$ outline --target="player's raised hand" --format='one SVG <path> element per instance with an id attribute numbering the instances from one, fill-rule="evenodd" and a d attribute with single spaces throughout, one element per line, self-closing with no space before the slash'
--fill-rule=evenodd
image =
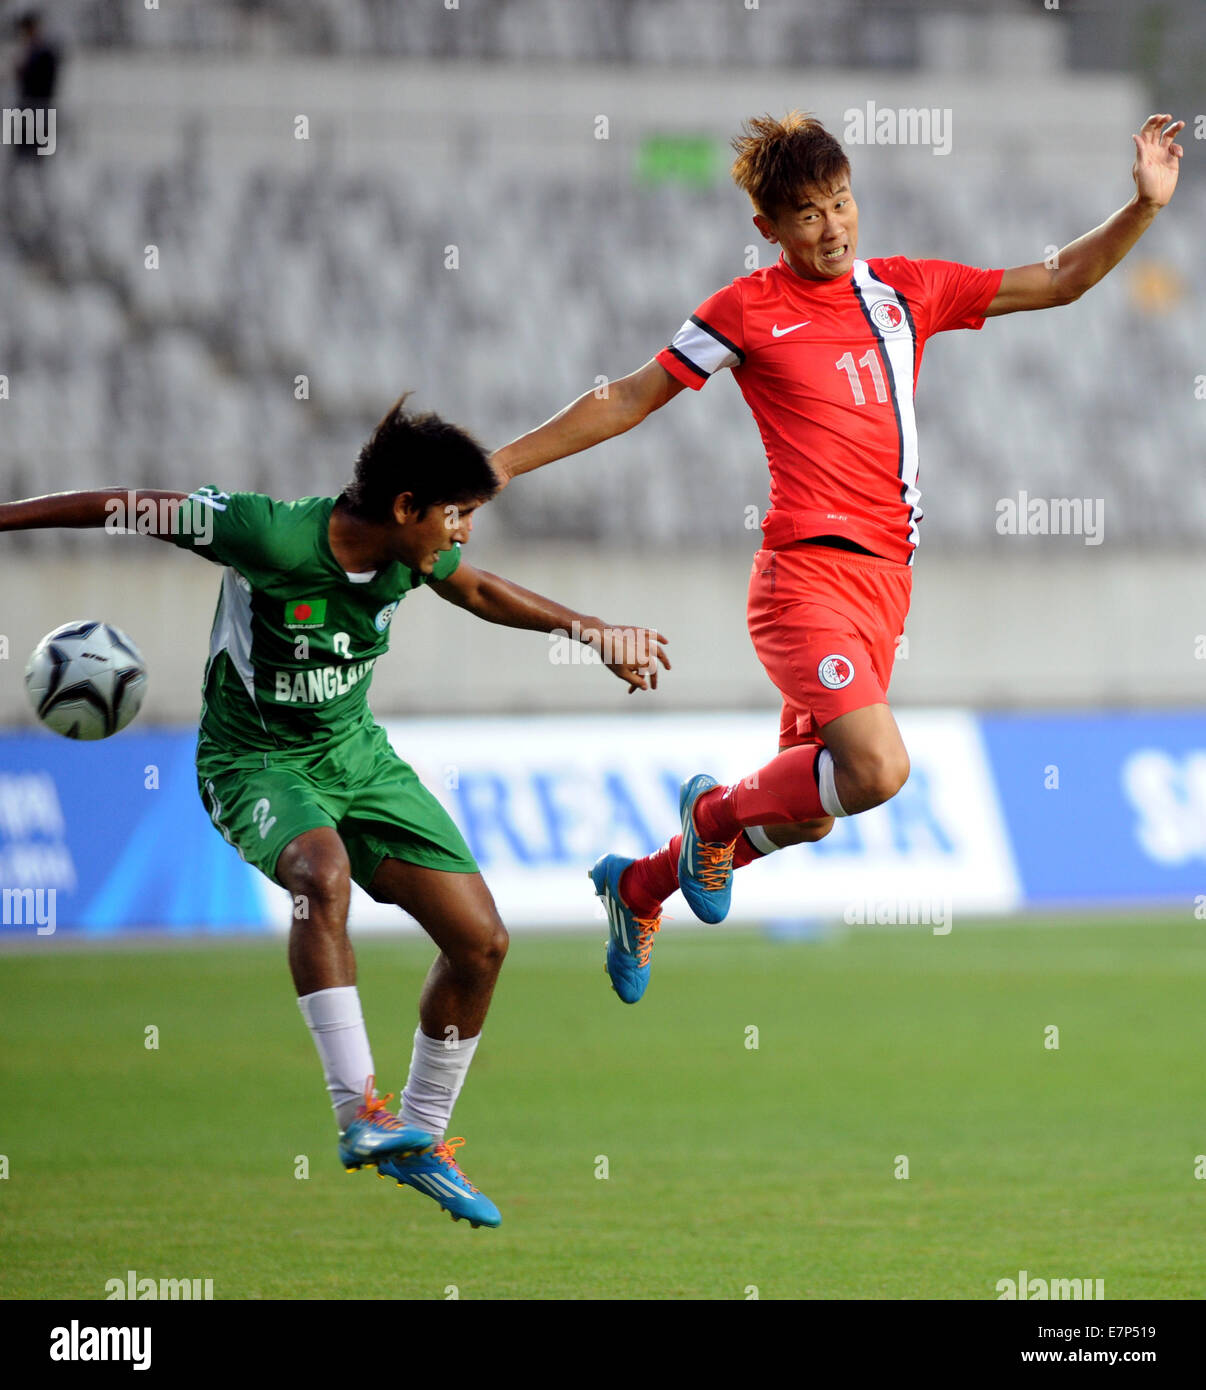
<path id="1" fill-rule="evenodd" d="M 590 635 L 590 645 L 600 651 L 605 665 L 619 678 L 628 683 L 630 694 L 638 690 L 657 688 L 659 664 L 670 670 L 670 663 L 664 649 L 667 640 L 657 630 L 628 626 L 605 626 Z"/>
<path id="2" fill-rule="evenodd" d="M 1174 139 L 1186 125 L 1184 121 L 1173 122 L 1170 113 L 1151 115 L 1142 126 L 1140 133 L 1131 135 L 1136 147 L 1136 157 L 1132 172 L 1140 199 L 1154 207 L 1162 207 L 1168 203 L 1176 186 L 1183 149 Z"/>

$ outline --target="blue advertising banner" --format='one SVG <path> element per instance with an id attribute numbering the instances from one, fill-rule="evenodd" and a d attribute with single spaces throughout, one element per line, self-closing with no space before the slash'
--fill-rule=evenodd
<path id="1" fill-rule="evenodd" d="M 749 776 L 774 756 L 777 739 L 774 715 L 710 713 L 386 721 L 391 742 L 458 822 L 508 926 L 560 928 L 578 925 L 606 929 L 600 906 L 585 878 L 588 867 L 606 851 L 632 857 L 649 853 L 679 830 L 679 782 L 704 770 L 725 784 Z M 759 860 L 741 871 L 733 887 L 732 922 L 932 920 L 1013 911 L 1022 901 L 977 719 L 967 710 L 905 710 L 898 718 L 913 763 L 910 781 L 895 799 L 865 814 L 838 821 L 828 839 Z M 357 897 L 353 909 L 353 924 L 368 927 L 396 925 L 397 910 Z M 685 921 L 691 912 L 676 894 L 666 903 L 669 915 Z M 287 926 L 287 900 L 273 908 L 278 928 Z"/>
<path id="2" fill-rule="evenodd" d="M 228 931 L 264 926 L 265 918 L 255 872 L 215 833 L 198 795 L 193 764 L 195 733 L 125 733 L 101 742 L 75 742 L 47 733 L 0 734 L 0 933 L 28 930 L 31 912 L 44 918 L 53 904 L 54 928 L 103 932 L 121 929 Z"/>
<path id="3" fill-rule="evenodd" d="M 898 718 L 914 765 L 911 780 L 893 803 L 839 824 L 828 840 L 769 857 L 743 870 L 734 888 L 733 920 L 779 922 L 801 916 L 860 922 L 911 920 L 919 903 L 935 921 L 1054 905 L 1206 904 L 1206 714 L 977 715 L 961 710 L 903 711 Z M 687 715 L 390 721 L 390 739 L 461 825 L 509 926 L 605 929 L 583 870 L 600 853 L 644 854 L 675 830 L 677 779 L 704 768 L 725 781 L 746 775 L 773 753 L 773 729 L 761 715 Z M 159 929 L 178 932 L 286 931 L 292 907 L 287 894 L 248 866 L 212 826 L 196 793 L 192 731 L 124 733 L 99 743 L 75 743 L 41 731 L 0 734 L 0 935 Z M 351 921 L 356 929 L 395 927 L 410 919 L 354 890 Z"/>
<path id="4" fill-rule="evenodd" d="M 1198 895 L 1206 894 L 1206 713 L 1064 714 L 1045 716 L 982 716 L 980 724 L 1009 831 L 1025 901 L 1032 905 L 1066 903 L 1182 902 L 1191 910 Z"/>

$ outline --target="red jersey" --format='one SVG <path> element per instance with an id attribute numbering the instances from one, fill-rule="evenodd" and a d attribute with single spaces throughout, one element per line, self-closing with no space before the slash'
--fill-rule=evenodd
<path id="1" fill-rule="evenodd" d="M 830 281 L 805 280 L 783 262 L 735 280 L 703 302 L 656 359 L 679 381 L 696 390 L 715 372 L 729 366 L 758 424 L 771 473 L 770 509 L 762 522 L 767 549 L 781 549 L 796 541 L 826 534 L 841 536 L 885 558 L 911 564 L 921 518 L 914 392 L 925 342 L 932 334 L 958 328 L 979 329 L 1004 273 L 942 261 L 895 257 L 855 261 L 850 271 Z"/>

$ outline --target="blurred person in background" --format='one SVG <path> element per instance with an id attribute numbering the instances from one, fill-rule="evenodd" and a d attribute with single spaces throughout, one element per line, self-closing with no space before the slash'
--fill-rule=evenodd
<path id="1" fill-rule="evenodd" d="M 55 263 L 55 219 L 48 166 L 57 141 L 57 114 L 53 105 L 61 64 L 60 47 L 45 35 L 40 13 L 29 10 L 18 17 L 14 26 L 20 43 L 14 69 L 13 115 L 6 113 L 6 137 L 13 141 L 5 192 L 8 232 L 19 253 L 25 258 L 42 261 L 51 269 Z"/>

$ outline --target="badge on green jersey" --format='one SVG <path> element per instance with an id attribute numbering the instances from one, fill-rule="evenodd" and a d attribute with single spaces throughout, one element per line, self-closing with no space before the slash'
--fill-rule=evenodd
<path id="1" fill-rule="evenodd" d="M 288 628 L 303 628 L 322 627 L 325 622 L 327 599 L 300 599 L 288 601 L 285 606 L 284 624 Z"/>

